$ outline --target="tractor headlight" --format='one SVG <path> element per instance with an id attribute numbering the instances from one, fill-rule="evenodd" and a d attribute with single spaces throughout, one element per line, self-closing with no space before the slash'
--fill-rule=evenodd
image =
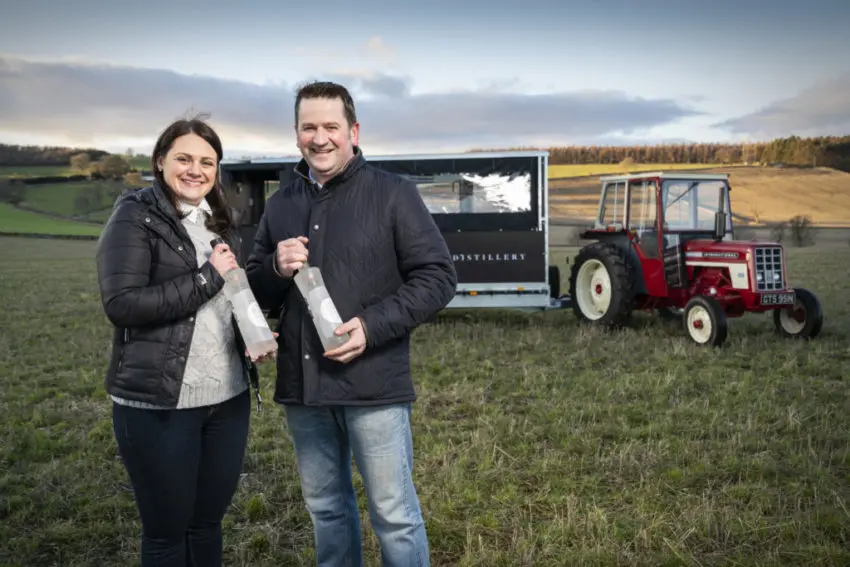
<path id="1" fill-rule="evenodd" d="M 757 281 L 758 283 L 762 283 L 764 279 L 763 274 L 760 272 L 758 272 L 756 276 Z"/>
<path id="2" fill-rule="evenodd" d="M 773 274 L 773 278 L 775 282 L 780 280 L 781 278 L 781 274 L 778 272 L 774 272 Z"/>

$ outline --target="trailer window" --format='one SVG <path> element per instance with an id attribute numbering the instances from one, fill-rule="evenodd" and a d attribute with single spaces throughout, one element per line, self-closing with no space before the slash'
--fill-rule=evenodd
<path id="1" fill-rule="evenodd" d="M 413 175 L 403 175 L 408 179 L 415 182 L 426 205 L 431 213 L 455 214 L 506 213 L 519 213 L 531 211 L 532 195 L 531 174 L 500 175 L 496 174 L 483 176 L 472 174 L 447 173 L 443 174 L 417 176 Z"/>

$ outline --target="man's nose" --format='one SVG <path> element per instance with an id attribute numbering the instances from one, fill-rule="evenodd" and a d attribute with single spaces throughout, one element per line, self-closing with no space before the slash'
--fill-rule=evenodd
<path id="1" fill-rule="evenodd" d="M 322 145 L 326 143 L 328 139 L 327 132 L 322 128 L 317 128 L 316 133 L 313 140 L 316 145 Z"/>

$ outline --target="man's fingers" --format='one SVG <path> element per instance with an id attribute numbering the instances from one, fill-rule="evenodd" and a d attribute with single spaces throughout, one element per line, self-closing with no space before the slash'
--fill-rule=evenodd
<path id="1" fill-rule="evenodd" d="M 331 350 L 324 353 L 326 357 L 331 358 L 338 357 L 354 350 L 356 350 L 356 346 L 351 344 L 351 341 L 349 341 L 339 347 Z"/>
<path id="2" fill-rule="evenodd" d="M 341 324 L 335 328 L 334 333 L 339 336 L 343 335 L 352 331 L 357 328 L 356 321 L 348 321 Z"/>

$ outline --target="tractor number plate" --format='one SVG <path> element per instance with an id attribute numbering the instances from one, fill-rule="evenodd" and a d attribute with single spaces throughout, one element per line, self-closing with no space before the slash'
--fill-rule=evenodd
<path id="1" fill-rule="evenodd" d="M 791 305 L 795 303 L 795 294 L 791 292 L 787 293 L 765 294 L 761 295 L 761 305 Z"/>

